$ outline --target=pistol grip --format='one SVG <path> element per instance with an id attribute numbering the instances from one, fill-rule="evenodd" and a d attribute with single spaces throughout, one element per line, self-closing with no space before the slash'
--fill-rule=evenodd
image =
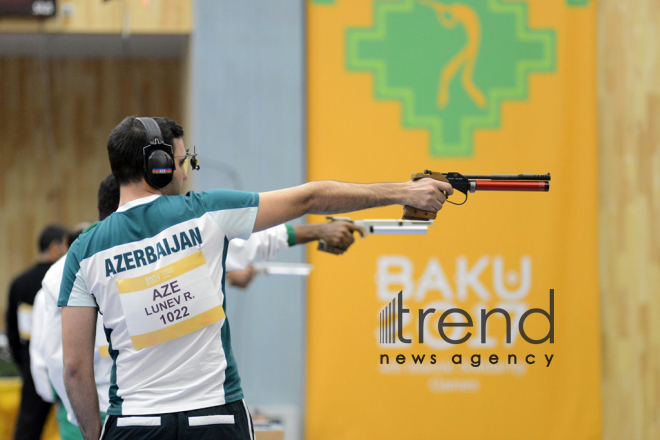
<path id="1" fill-rule="evenodd" d="M 429 211 L 426 211 L 406 205 L 404 207 L 404 211 L 402 219 L 405 220 L 432 220 L 436 218 L 436 214 Z"/>
<path id="2" fill-rule="evenodd" d="M 344 250 L 340 249 L 340 248 L 329 245 L 326 241 L 322 240 L 319 240 L 317 250 L 322 251 L 330 253 L 337 255 L 339 255 L 343 254 Z"/>
<path id="3" fill-rule="evenodd" d="M 431 220 L 436 219 L 437 214 L 429 211 L 426 211 L 406 205 L 404 207 L 404 213 L 402 218 L 405 220 Z M 428 170 L 423 173 L 416 173 L 411 176 L 411 180 L 415 181 L 424 178 L 434 178 L 432 179 L 448 182 L 447 178 L 441 173 L 429 171 Z M 447 193 L 443 191 L 446 197 L 448 197 Z"/>

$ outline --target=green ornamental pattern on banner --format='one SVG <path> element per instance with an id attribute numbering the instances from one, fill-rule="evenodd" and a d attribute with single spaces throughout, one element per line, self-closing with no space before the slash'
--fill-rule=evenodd
<path id="1" fill-rule="evenodd" d="M 575 6 L 579 7 L 588 6 L 590 2 L 590 0 L 566 0 L 566 4 L 569 6 Z"/>
<path id="2" fill-rule="evenodd" d="M 430 133 L 430 155 L 438 157 L 470 157 L 473 152 L 473 134 L 476 129 L 495 128 L 500 126 L 501 107 L 504 101 L 526 100 L 528 96 L 528 77 L 535 72 L 553 72 L 555 68 L 555 30 L 528 28 L 527 2 L 505 2 L 498 0 L 464 0 L 459 3 L 447 3 L 431 0 L 397 0 L 374 2 L 374 24 L 372 28 L 351 28 L 347 30 L 346 48 L 348 69 L 352 71 L 367 71 L 373 73 L 376 99 L 401 101 L 404 126 L 408 128 L 424 128 Z"/>

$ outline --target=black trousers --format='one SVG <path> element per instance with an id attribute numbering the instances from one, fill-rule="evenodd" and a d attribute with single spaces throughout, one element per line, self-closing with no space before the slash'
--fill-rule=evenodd
<path id="1" fill-rule="evenodd" d="M 143 416 L 118 416 L 108 415 L 103 429 L 101 440 L 177 440 L 181 439 L 208 440 L 254 440 L 254 433 L 252 425 L 252 420 L 247 407 L 243 400 L 241 400 L 222 405 L 213 407 L 175 413 L 147 415 Z"/>
<path id="2" fill-rule="evenodd" d="M 21 400 L 18 418 L 16 424 L 14 435 L 14 440 L 39 440 L 52 404 L 49 402 L 44 402 L 36 391 L 30 372 L 22 371 L 23 384 L 21 391 Z"/>

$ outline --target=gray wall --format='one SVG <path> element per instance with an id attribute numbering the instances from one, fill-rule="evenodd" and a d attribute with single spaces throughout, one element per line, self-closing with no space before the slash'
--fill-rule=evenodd
<path id="1" fill-rule="evenodd" d="M 203 169 L 196 176 L 195 189 L 234 188 L 252 191 L 265 191 L 297 185 L 305 182 L 304 105 L 304 2 L 291 0 L 197 0 L 195 7 L 195 31 L 191 44 L 192 86 L 192 120 L 195 141 Z M 244 291 L 228 290 L 228 314 L 232 332 L 232 339 L 247 402 L 251 405 L 294 405 L 302 412 L 304 389 L 306 287 L 304 278 L 263 276 Z M 305 262 L 304 249 L 295 247 L 277 260 Z"/>

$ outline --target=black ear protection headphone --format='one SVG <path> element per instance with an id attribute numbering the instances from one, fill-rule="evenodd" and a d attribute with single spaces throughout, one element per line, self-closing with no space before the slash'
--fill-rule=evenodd
<path id="1" fill-rule="evenodd" d="M 162 188 L 169 184 L 172 180 L 175 166 L 172 146 L 164 143 L 160 128 L 154 119 L 146 117 L 136 118 L 144 127 L 146 131 L 148 145 L 143 148 L 144 168 L 144 174 L 146 182 L 151 186 L 158 189 Z"/>
<path id="2" fill-rule="evenodd" d="M 172 181 L 175 168 L 175 158 L 173 152 L 173 146 L 164 143 L 160 128 L 154 119 L 147 117 L 136 118 L 144 127 L 146 132 L 148 145 L 143 148 L 144 168 L 144 173 L 145 181 L 151 186 L 157 189 L 165 187 Z M 192 154 L 186 153 L 190 160 L 192 169 L 199 170 L 200 168 L 196 152 Z"/>

